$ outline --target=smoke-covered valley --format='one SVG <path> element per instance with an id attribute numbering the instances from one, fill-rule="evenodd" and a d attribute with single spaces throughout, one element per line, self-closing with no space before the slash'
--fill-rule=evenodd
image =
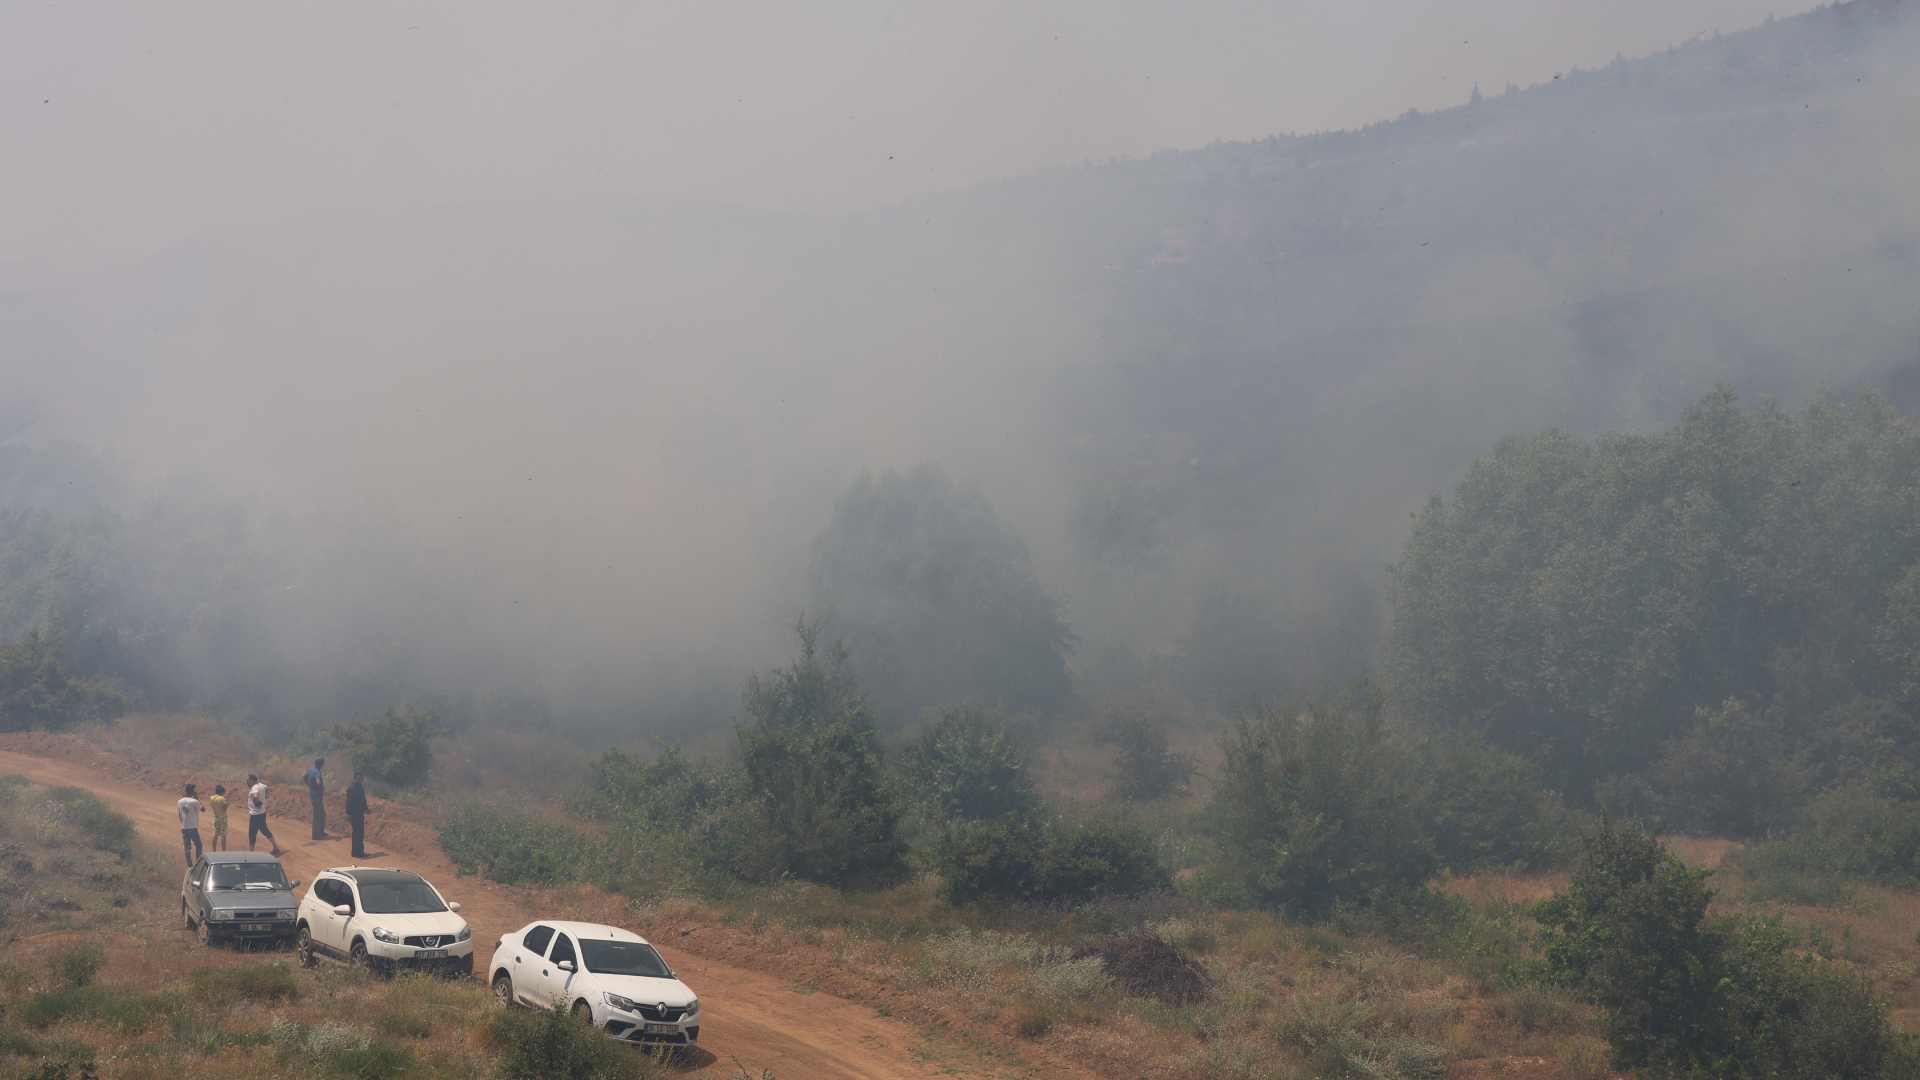
<path id="1" fill-rule="evenodd" d="M 1795 402 L 1821 387 L 1880 389 L 1908 414 L 1920 408 L 1920 73 L 1920 19 L 1900 0 L 1861 0 L 1514 88 L 1476 87 L 1469 103 L 1346 131 L 1239 142 L 1045 171 L 852 209 L 660 209 L 614 194 L 481 199 L 454 188 L 377 205 L 315 202 L 184 222 L 113 252 L 22 244 L 0 263 L 0 361 L 7 373 L 0 485 L 10 553 L 62 551 L 50 571 L 7 576 L 0 637 L 54 618 L 163 706 L 222 709 L 273 729 L 424 699 L 461 718 L 560 723 L 622 733 L 725 726 L 745 673 L 782 654 L 795 616 L 863 599 L 822 585 L 835 504 L 864 476 L 933 465 L 1019 539 L 1075 641 L 1076 689 L 1163 680 L 1224 709 L 1322 687 L 1373 667 L 1387 580 L 1414 512 L 1506 434 L 1557 426 L 1584 433 L 1661 428 L 1717 384 Z"/>

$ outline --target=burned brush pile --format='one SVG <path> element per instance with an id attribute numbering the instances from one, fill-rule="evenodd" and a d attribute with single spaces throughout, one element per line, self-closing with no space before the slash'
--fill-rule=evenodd
<path id="1" fill-rule="evenodd" d="M 1130 994 L 1152 997 L 1169 1004 L 1189 1004 L 1203 1000 L 1211 994 L 1211 982 L 1203 966 L 1152 931 L 1141 930 L 1091 942 L 1075 949 L 1072 955 L 1075 960 L 1098 956 L 1105 972 Z"/>

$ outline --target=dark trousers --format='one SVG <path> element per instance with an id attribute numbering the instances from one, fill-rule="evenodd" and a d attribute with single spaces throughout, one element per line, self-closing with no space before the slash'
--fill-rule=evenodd
<path id="1" fill-rule="evenodd" d="M 191 867 L 203 854 L 202 843 L 198 828 L 182 829 L 183 844 L 187 865 Z"/>
<path id="2" fill-rule="evenodd" d="M 349 819 L 351 827 L 351 856 L 359 858 L 367 857 L 364 847 L 365 825 L 365 815 L 350 815 Z"/>
<path id="3" fill-rule="evenodd" d="M 250 814 L 248 833 L 250 851 L 259 836 L 265 836 L 273 845 L 278 846 L 267 824 L 265 814 Z"/>
<path id="4" fill-rule="evenodd" d="M 317 840 L 325 839 L 326 810 L 325 809 L 324 794 L 320 792 L 309 792 L 312 806 L 312 839 Z"/>

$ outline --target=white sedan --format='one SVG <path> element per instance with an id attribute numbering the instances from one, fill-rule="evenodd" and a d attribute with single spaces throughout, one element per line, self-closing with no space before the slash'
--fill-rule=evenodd
<path id="1" fill-rule="evenodd" d="M 546 1008 L 559 1007 L 621 1041 L 691 1047 L 699 1038 L 699 999 L 674 973 L 656 949 L 639 935 L 607 925 L 565 921 L 539 921 L 501 937 L 487 967 L 489 983 L 501 1004 Z"/>

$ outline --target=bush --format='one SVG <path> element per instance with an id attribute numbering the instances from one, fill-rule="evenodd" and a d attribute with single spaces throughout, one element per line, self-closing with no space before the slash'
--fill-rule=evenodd
<path id="1" fill-rule="evenodd" d="M 653 1075 L 648 1061 L 559 1009 L 532 1011 L 509 1008 L 496 1014 L 487 1033 L 501 1054 L 499 1074 L 507 1080 L 547 1080 L 554 1077 L 566 1077 L 570 1080 L 628 1080 Z"/>
<path id="2" fill-rule="evenodd" d="M 1751 884 L 1748 895 L 1756 899 L 1778 899 L 1790 902 L 1836 903 L 1851 895 L 1846 883 L 1865 881 L 1910 888 L 1920 880 L 1920 803 L 1883 796 L 1863 783 L 1823 793 L 1809 804 L 1798 828 L 1786 836 L 1736 852 L 1734 859 Z"/>
<path id="3" fill-rule="evenodd" d="M 135 832 L 131 819 L 109 807 L 95 795 L 77 787 L 63 787 L 50 790 L 47 794 L 52 810 L 62 827 L 72 829 L 85 838 L 90 847 L 124 858 L 131 857 Z"/>
<path id="4" fill-rule="evenodd" d="M 1224 761 L 1210 808 L 1222 855 L 1212 874 L 1247 900 L 1307 918 L 1322 918 L 1341 905 L 1367 906 L 1391 894 L 1420 890 L 1437 867 L 1419 797 L 1421 788 L 1410 739 L 1383 722 L 1377 698 L 1359 696 L 1331 707 L 1294 713 L 1270 713 L 1239 723 L 1223 738 Z"/>
<path id="5" fill-rule="evenodd" d="M 555 884 L 583 879 L 594 845 L 592 839 L 577 831 L 519 812 L 485 804 L 470 803 L 455 807 L 439 830 L 439 845 L 462 874 L 476 873 L 505 884 Z"/>
<path id="6" fill-rule="evenodd" d="M 1604 827 L 1590 837 L 1567 890 L 1539 907 L 1549 968 L 1558 979 L 1585 993 L 1608 1011 L 1607 1034 L 1617 1065 L 1671 1073 L 1805 1080 L 1885 1076 L 1904 1053 L 1865 979 L 1792 949 L 1793 938 L 1774 921 L 1746 919 L 1707 920 L 1707 872 L 1687 869 L 1643 829 Z"/>
<path id="7" fill-rule="evenodd" d="M 37 1030 L 68 1021 L 84 1021 L 126 1033 L 143 1032 L 154 1020 L 169 1016 L 173 1007 L 167 996 L 93 985 L 86 985 L 43 992 L 28 998 L 12 1015 L 26 1026 Z"/>
<path id="8" fill-rule="evenodd" d="M 1102 739 L 1117 750 L 1112 787 L 1115 797 L 1129 801 L 1153 801 L 1184 790 L 1192 778 L 1195 766 L 1191 756 L 1171 750 L 1164 725 L 1145 716 L 1118 716 L 1109 722 Z"/>
<path id="9" fill-rule="evenodd" d="M 0 645 L 0 731 L 36 728 L 57 729 L 84 722 L 104 720 L 124 710 L 130 701 L 111 680 L 78 678 L 66 669 L 61 655 L 64 650 L 62 635 L 56 631 L 33 630 L 16 642 Z"/>
<path id="10" fill-rule="evenodd" d="M 1011 738 L 1004 720 L 975 708 L 945 710 L 934 724 L 922 733 L 905 755 L 902 772 L 909 794 L 933 820 L 979 821 L 1034 813 L 1039 804 L 1023 749 Z"/>
<path id="11" fill-rule="evenodd" d="M 1169 876 L 1154 856 L 1150 838 L 1136 826 L 1121 819 L 1104 819 L 1081 823 L 1046 821 L 1033 816 L 1017 816 L 990 821 L 956 822 L 943 828 L 932 845 L 931 862 L 942 880 L 943 895 L 952 903 L 967 903 L 986 899 L 1081 903 L 1103 898 L 1133 896 L 1169 886 Z"/>
<path id="12" fill-rule="evenodd" d="M 1557 797 L 1547 791 L 1541 769 L 1529 759 L 1494 747 L 1477 737 L 1442 732 L 1422 744 L 1431 778 L 1425 801 L 1435 854 L 1442 865 L 1463 872 L 1496 867 L 1538 870 L 1559 864 L 1565 855 L 1566 810 Z"/>
<path id="13" fill-rule="evenodd" d="M 816 626 L 803 622 L 797 628 L 801 654 L 791 666 L 749 681 L 745 707 L 750 722 L 738 731 L 740 755 L 758 831 L 769 842 L 777 871 L 802 879 L 832 885 L 879 884 L 898 879 L 905 872 L 904 845 L 898 831 L 899 814 L 883 777 L 881 748 L 843 648 L 819 649 Z"/>
<path id="14" fill-rule="evenodd" d="M 54 957 L 54 966 L 63 987 L 77 989 L 91 985 L 105 962 L 105 951 L 99 944 L 92 942 L 81 942 L 64 947 Z"/>
<path id="15" fill-rule="evenodd" d="M 328 736 L 333 743 L 346 749 L 356 769 L 375 779 L 402 786 L 420 785 L 428 779 L 432 764 L 432 739 L 444 731 L 435 713 L 410 707 L 389 709 L 380 718 L 341 725 L 331 730 Z"/>
<path id="16" fill-rule="evenodd" d="M 1101 959 L 1103 971 L 1129 994 L 1153 998 L 1172 1005 L 1189 1005 L 1203 1000 L 1211 995 L 1211 981 L 1203 967 L 1157 934 L 1142 930 L 1134 933 L 1108 938 L 1076 949 L 1072 955 L 1076 960 L 1095 955 Z"/>

